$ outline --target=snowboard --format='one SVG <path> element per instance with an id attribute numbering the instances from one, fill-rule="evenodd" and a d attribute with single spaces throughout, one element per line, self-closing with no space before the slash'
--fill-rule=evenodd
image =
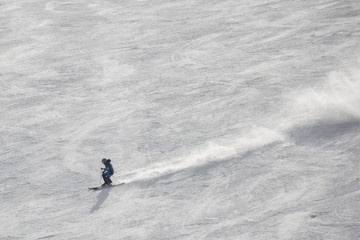
<path id="1" fill-rule="evenodd" d="M 92 190 L 97 190 L 109 188 L 121 185 L 123 185 L 126 183 L 115 183 L 110 186 L 106 185 L 104 186 L 90 187 L 87 189 Z"/>

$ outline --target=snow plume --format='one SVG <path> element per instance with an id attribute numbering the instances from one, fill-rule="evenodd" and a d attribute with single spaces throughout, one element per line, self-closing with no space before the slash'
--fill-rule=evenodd
<path id="1" fill-rule="evenodd" d="M 249 133 L 239 137 L 227 137 L 218 141 L 208 142 L 204 147 L 200 147 L 187 156 L 177 159 L 171 163 L 160 163 L 137 171 L 121 177 L 127 182 L 145 180 L 158 177 L 170 174 L 190 168 L 207 165 L 211 163 L 225 160 L 245 153 L 249 151 L 255 150 L 275 142 L 283 141 L 284 139 L 283 135 L 278 131 L 261 127 L 252 129 Z"/>
<path id="2" fill-rule="evenodd" d="M 325 83 L 318 87 L 308 89 L 296 100 L 296 108 L 306 115 L 314 118 L 320 120 L 336 123 L 360 121 L 360 71 L 356 69 L 352 69 L 347 72 L 333 72 L 329 74 Z"/>

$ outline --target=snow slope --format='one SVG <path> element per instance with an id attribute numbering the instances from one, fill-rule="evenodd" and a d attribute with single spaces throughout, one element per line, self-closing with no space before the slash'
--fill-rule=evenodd
<path id="1" fill-rule="evenodd" d="M 174 1 L 125 0 L 121 1 L 79 0 L 57 1 L 29 0 L 0 0 L 0 7 L 0 155 L 0 188 L 1 194 L 0 239 L 188 239 L 234 239 L 238 240 L 293 239 L 339 240 L 360 238 L 360 182 L 359 178 L 360 108 L 360 55 L 358 51 L 360 34 L 360 2 L 355 0 L 295 1 L 276 0 Z M 123 186 L 91 192 L 86 187 L 99 185 L 99 171 L 102 157 L 111 158 L 115 169 L 114 181 L 127 182 Z"/>

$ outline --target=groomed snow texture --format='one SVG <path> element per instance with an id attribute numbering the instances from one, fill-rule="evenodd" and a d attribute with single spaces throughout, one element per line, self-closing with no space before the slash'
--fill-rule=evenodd
<path id="1" fill-rule="evenodd" d="M 356 0 L 129 0 L 25 0 L 0 0 L 0 240 L 38 239 L 205 240 L 360 240 L 360 1 Z M 87 188 L 99 185 L 101 162 L 103 157 L 111 159 L 115 169 L 114 182 L 125 182 L 125 185 L 91 192 Z"/>

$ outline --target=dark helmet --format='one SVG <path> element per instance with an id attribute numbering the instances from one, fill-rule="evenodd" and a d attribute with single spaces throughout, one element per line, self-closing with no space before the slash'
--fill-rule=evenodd
<path id="1" fill-rule="evenodd" d="M 104 165 L 107 160 L 106 158 L 105 158 L 104 159 L 103 157 L 102 162 Z"/>

